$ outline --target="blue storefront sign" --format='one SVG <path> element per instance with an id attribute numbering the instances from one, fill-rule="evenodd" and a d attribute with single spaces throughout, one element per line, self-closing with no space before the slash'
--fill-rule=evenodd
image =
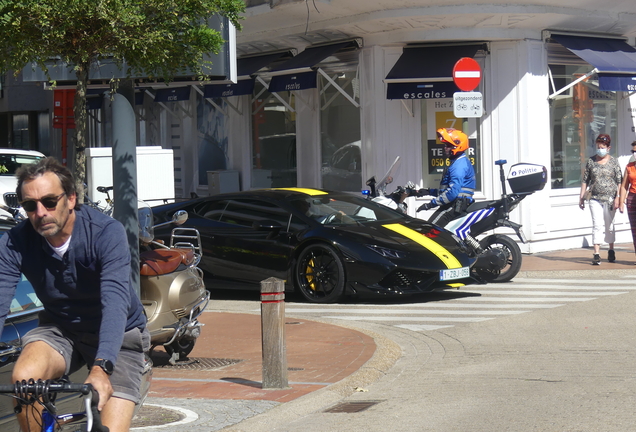
<path id="1" fill-rule="evenodd" d="M 207 98 L 219 98 L 246 95 L 250 95 L 253 93 L 255 84 L 255 79 L 247 79 L 243 80 L 239 80 L 236 84 L 231 83 L 229 84 L 222 84 L 204 85 L 204 96 Z"/>

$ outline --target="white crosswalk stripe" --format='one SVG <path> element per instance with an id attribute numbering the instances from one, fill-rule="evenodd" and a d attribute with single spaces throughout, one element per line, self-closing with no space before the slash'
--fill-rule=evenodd
<path id="1" fill-rule="evenodd" d="M 450 295 L 442 300 L 424 300 L 420 303 L 411 303 L 406 296 L 405 303 L 343 304 L 286 304 L 286 314 L 329 319 L 383 323 L 413 331 L 429 331 L 452 327 L 459 324 L 481 322 L 499 317 L 517 315 L 543 309 L 561 307 L 571 303 L 589 301 L 608 296 L 625 294 L 636 289 L 635 281 L 629 278 L 610 280 L 588 280 L 519 278 L 510 283 L 466 286 L 457 291 L 446 291 Z"/>

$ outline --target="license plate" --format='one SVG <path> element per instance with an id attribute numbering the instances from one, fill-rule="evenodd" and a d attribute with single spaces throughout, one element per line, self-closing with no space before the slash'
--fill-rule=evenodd
<path id="1" fill-rule="evenodd" d="M 449 269 L 440 271 L 440 281 L 452 280 L 466 278 L 470 276 L 470 267 L 461 267 L 463 268 Z"/>

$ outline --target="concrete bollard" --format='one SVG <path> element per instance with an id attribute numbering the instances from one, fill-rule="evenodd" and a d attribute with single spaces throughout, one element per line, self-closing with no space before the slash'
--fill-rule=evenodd
<path id="1" fill-rule="evenodd" d="M 262 389 L 281 389 L 288 388 L 288 376 L 285 337 L 285 307 L 284 280 L 272 277 L 261 281 L 261 307 L 262 329 L 262 372 L 263 376 Z"/>

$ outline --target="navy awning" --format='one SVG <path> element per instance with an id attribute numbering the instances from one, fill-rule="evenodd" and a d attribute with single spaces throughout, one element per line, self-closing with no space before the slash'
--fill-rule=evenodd
<path id="1" fill-rule="evenodd" d="M 454 92 L 460 91 L 453 81 L 453 69 L 456 62 L 463 57 L 474 57 L 478 50 L 483 48 L 484 44 L 473 44 L 471 45 L 441 46 L 403 48 L 402 54 L 384 80 L 387 84 L 387 99 L 420 99 L 451 98 Z"/>
<path id="2" fill-rule="evenodd" d="M 102 102 L 105 95 L 110 90 L 103 88 L 91 88 L 87 89 L 87 96 L 86 101 L 88 110 L 101 109 L 102 107 Z M 135 105 L 142 105 L 144 100 L 144 91 L 135 91 Z"/>
<path id="3" fill-rule="evenodd" d="M 242 57 L 237 60 L 237 73 L 238 77 L 248 77 L 254 74 L 261 69 L 280 59 L 284 56 L 290 55 L 290 51 L 280 51 L 282 52 L 271 53 L 262 55 L 247 57 Z"/>
<path id="4" fill-rule="evenodd" d="M 599 79 L 599 90 L 604 91 L 636 91 L 636 48 L 629 45 L 623 40 L 619 39 L 579 36 L 551 34 L 551 38 L 594 67 Z"/>
<path id="5" fill-rule="evenodd" d="M 189 100 L 190 94 L 190 85 L 185 87 L 170 88 L 160 89 L 156 90 L 155 97 L 155 102 L 173 102 L 180 101 Z"/>
<path id="6" fill-rule="evenodd" d="M 280 59 L 285 56 L 289 56 L 291 53 L 289 50 L 279 52 L 256 56 L 240 58 L 237 61 L 237 71 L 238 79 L 237 83 L 208 84 L 204 86 L 204 96 L 207 98 L 215 98 L 237 96 L 246 95 L 250 95 L 254 92 L 255 80 L 251 76 L 263 68 Z"/>
<path id="7" fill-rule="evenodd" d="M 273 76 L 270 82 L 268 90 L 272 92 L 299 90 L 313 88 L 317 88 L 317 74 L 315 70 L 315 66 L 330 56 L 345 48 L 354 47 L 358 46 L 357 41 L 348 41 L 308 48 L 301 53 L 282 64 L 271 71 Z"/>
<path id="8" fill-rule="evenodd" d="M 254 77 L 249 79 L 244 79 L 240 80 L 236 83 L 222 84 L 213 84 L 204 86 L 204 97 L 209 98 L 218 98 L 253 94 L 255 83 Z"/>

